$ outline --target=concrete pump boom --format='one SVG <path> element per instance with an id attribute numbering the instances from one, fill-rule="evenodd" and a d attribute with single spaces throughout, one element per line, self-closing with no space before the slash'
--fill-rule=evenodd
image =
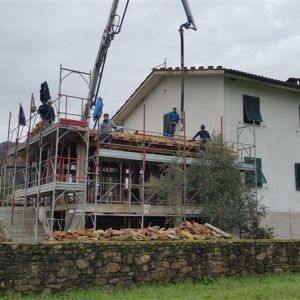
<path id="1" fill-rule="evenodd" d="M 91 109 L 95 102 L 99 89 L 102 77 L 103 69 L 104 69 L 107 52 L 111 42 L 113 39 L 115 34 L 117 34 L 120 32 L 129 2 L 129 0 L 127 0 L 123 13 L 122 18 L 116 14 L 119 3 L 119 0 L 113 0 L 107 24 L 104 30 L 94 66 L 91 76 L 91 81 L 87 98 L 88 98 L 88 102 L 85 107 L 84 114 L 84 119 L 87 120 Z M 117 19 L 117 25 L 116 21 Z"/>
<path id="2" fill-rule="evenodd" d="M 126 4 L 123 12 L 122 17 L 116 14 L 119 4 L 119 0 L 113 0 L 110 13 L 106 27 L 103 33 L 99 49 L 97 55 L 95 63 L 91 76 L 91 81 L 87 98 L 88 98 L 88 102 L 85 107 L 84 114 L 84 119 L 87 120 L 89 116 L 91 110 L 96 101 L 98 94 L 100 86 L 106 59 L 108 49 L 112 40 L 113 40 L 115 34 L 118 34 L 121 30 L 122 26 L 129 2 L 129 0 L 126 1 Z M 187 17 L 187 22 L 181 25 L 180 30 L 183 42 L 183 28 L 197 30 L 191 11 L 188 0 L 181 0 L 184 9 Z M 182 100 L 182 110 L 183 108 L 183 98 Z M 117 18 L 117 25 L 115 22 Z"/>

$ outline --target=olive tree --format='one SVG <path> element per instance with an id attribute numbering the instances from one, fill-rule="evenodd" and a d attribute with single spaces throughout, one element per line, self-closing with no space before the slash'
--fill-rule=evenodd
<path id="1" fill-rule="evenodd" d="M 201 214 L 198 216 L 203 220 L 223 229 L 237 234 L 243 238 L 255 238 L 272 237 L 272 230 L 260 228 L 259 226 L 261 219 L 266 215 L 266 208 L 247 185 L 244 174 L 239 169 L 234 151 L 223 142 L 220 136 L 214 136 L 209 144 L 205 145 L 205 152 L 199 154 L 187 168 L 186 174 L 184 174 L 183 167 L 175 161 L 170 164 L 164 166 L 162 171 L 159 177 L 151 177 L 146 187 L 147 195 L 154 195 L 159 203 L 171 203 L 176 206 L 178 211 L 182 214 L 183 208 L 183 187 L 184 177 L 186 179 L 187 203 L 192 206 L 196 205 L 201 207 Z"/>

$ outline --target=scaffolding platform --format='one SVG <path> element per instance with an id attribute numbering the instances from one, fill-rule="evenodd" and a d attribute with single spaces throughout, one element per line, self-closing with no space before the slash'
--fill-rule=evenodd
<path id="1" fill-rule="evenodd" d="M 162 217 L 172 215 L 178 215 L 179 213 L 177 209 L 173 206 L 169 206 L 168 204 L 162 205 L 147 205 L 146 210 L 142 205 L 134 204 L 129 206 L 128 203 L 120 204 L 106 203 L 108 204 L 87 204 L 86 208 L 86 212 L 93 213 L 97 215 L 113 215 L 115 214 L 121 216 L 140 216 L 143 212 L 145 216 L 160 216 Z M 200 206 L 190 206 L 186 208 L 186 213 L 190 215 L 198 215 L 202 212 Z"/>
<path id="2" fill-rule="evenodd" d="M 62 182 L 57 182 L 55 184 L 54 182 L 50 183 L 42 184 L 39 188 L 38 186 L 32 187 L 27 188 L 26 190 L 24 189 L 17 189 L 15 192 L 15 198 L 19 198 L 24 197 L 26 191 L 26 197 L 31 197 L 29 196 L 37 195 L 39 192 L 41 195 L 46 194 L 53 193 L 53 190 L 56 190 L 58 192 L 64 192 L 62 191 L 69 192 L 84 192 L 85 188 L 85 183 Z"/>
<path id="3" fill-rule="evenodd" d="M 56 133 L 59 129 L 60 135 L 66 135 L 67 133 L 70 135 L 73 133 L 82 133 L 82 137 L 88 130 L 87 128 L 71 124 L 56 122 L 47 127 L 43 128 L 41 132 L 43 141 L 49 141 Z M 27 136 L 19 140 L 17 147 L 13 145 L 7 150 L 7 156 L 13 156 L 16 151 L 20 154 L 26 152 L 27 142 Z M 28 143 L 31 147 L 35 146 L 41 141 L 40 129 L 39 123 L 30 131 L 30 138 L 28 139 Z M 73 136 L 69 136 L 70 140 Z"/>
<path id="4" fill-rule="evenodd" d="M 134 152 L 121 150 L 105 149 L 101 149 L 100 148 L 99 153 L 100 158 L 107 159 L 125 160 L 134 161 L 143 161 L 144 157 L 143 153 Z M 168 155 L 164 155 L 147 153 L 145 155 L 145 161 L 150 162 L 165 163 L 169 163 L 173 161 L 175 161 L 179 163 L 183 163 L 184 159 L 181 157 Z M 191 163 L 193 159 L 192 158 L 188 158 L 186 160 L 187 164 Z"/>

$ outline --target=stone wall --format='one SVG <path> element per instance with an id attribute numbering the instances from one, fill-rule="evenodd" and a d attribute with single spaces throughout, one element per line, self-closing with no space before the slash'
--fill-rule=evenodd
<path id="1" fill-rule="evenodd" d="M 33 293 L 42 293 L 57 292 L 95 286 L 109 287 L 117 285 L 128 286 L 137 283 L 170 281 L 175 282 L 189 278 L 198 280 L 206 276 L 211 277 L 270 272 L 275 273 L 290 271 L 300 271 L 300 241 L 248 241 L 232 242 L 220 242 L 130 242 L 118 243 L 114 242 L 56 243 L 26 244 L 0 243 L 0 294 L 18 293 L 22 294 Z"/>

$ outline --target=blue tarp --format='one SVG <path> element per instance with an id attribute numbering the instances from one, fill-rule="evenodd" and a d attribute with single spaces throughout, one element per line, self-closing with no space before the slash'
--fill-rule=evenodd
<path id="1" fill-rule="evenodd" d="M 102 97 L 98 97 L 96 102 L 95 109 L 93 115 L 93 120 L 95 121 L 100 119 L 102 115 L 103 109 L 103 99 Z"/>

